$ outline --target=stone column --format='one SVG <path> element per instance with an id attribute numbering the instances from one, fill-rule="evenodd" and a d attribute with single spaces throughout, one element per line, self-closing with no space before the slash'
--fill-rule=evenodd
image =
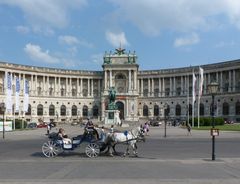
<path id="1" fill-rule="evenodd" d="M 236 86 L 236 79 L 235 70 L 233 70 L 233 78 L 232 82 L 233 80 L 232 86 L 233 84 L 232 88 L 233 92 L 235 92 Z"/>
<path id="2" fill-rule="evenodd" d="M 231 92 L 232 85 L 231 81 L 232 83 L 231 73 L 232 73 L 230 69 L 229 71 L 229 80 L 228 78 L 229 81 L 228 92 Z"/>
<path id="3" fill-rule="evenodd" d="M 169 78 L 170 82 L 170 92 L 169 96 L 172 96 L 173 89 L 172 88 L 172 77 Z"/>
<path id="4" fill-rule="evenodd" d="M 57 91 L 56 90 L 57 88 L 56 89 L 57 86 L 57 80 L 56 82 L 57 78 L 58 77 L 54 77 L 54 94 L 55 98 L 57 95 Z"/>
<path id="5" fill-rule="evenodd" d="M 100 96 L 101 94 L 101 80 L 99 78 L 98 83 L 98 94 L 96 95 Z"/>
<path id="6" fill-rule="evenodd" d="M 152 89 L 151 93 L 152 95 L 150 96 L 154 96 L 154 78 L 151 79 L 152 83 L 152 86 L 151 89 L 152 87 L 151 91 Z"/>
<path id="7" fill-rule="evenodd" d="M 46 87 L 44 86 L 46 85 L 45 76 L 43 76 L 43 94 L 41 95 L 45 96 Z"/>
<path id="8" fill-rule="evenodd" d="M 176 77 L 173 77 L 173 96 L 176 96 Z"/>
<path id="9" fill-rule="evenodd" d="M 204 87 L 203 94 L 205 94 L 207 93 L 207 74 L 205 74 L 203 76 L 204 78 L 203 87 L 204 85 L 203 89 Z"/>
<path id="10" fill-rule="evenodd" d="M 90 94 L 90 80 L 91 79 L 87 78 L 87 91 L 88 91 L 87 95 L 89 98 Z"/>
<path id="11" fill-rule="evenodd" d="M 49 80 L 49 76 L 47 76 L 47 81 L 46 86 L 47 90 L 46 88 L 46 93 L 45 93 L 47 97 L 49 94 L 49 85 L 50 87 Z"/>
<path id="12" fill-rule="evenodd" d="M 165 78 L 162 78 L 162 83 L 163 81 L 162 86 L 162 90 L 163 94 L 162 92 L 163 95 L 161 96 L 165 97 L 165 92 L 166 94 L 165 89 Z"/>
<path id="13" fill-rule="evenodd" d="M 112 87 L 112 70 L 110 70 L 109 72 L 110 78 L 109 76 L 110 80 L 110 87 Z"/>
<path id="14" fill-rule="evenodd" d="M 37 75 L 35 75 L 35 94 L 37 97 L 38 93 L 38 84 Z M 20 73 L 19 76 L 20 78 Z"/>
<path id="15" fill-rule="evenodd" d="M 134 89 L 136 92 L 137 88 L 137 80 L 138 82 L 137 77 L 137 71 L 134 71 Z"/>
<path id="16" fill-rule="evenodd" d="M 70 76 L 69 81 L 69 96 L 72 97 L 72 88 L 73 90 L 72 85 L 72 78 Z"/>
<path id="17" fill-rule="evenodd" d="M 128 92 L 130 92 L 132 90 L 131 85 L 131 70 L 129 70 L 129 87 L 127 88 L 129 88 Z"/>
<path id="18" fill-rule="evenodd" d="M 77 91 L 77 97 L 81 96 L 80 95 L 80 90 L 79 87 L 80 89 L 79 85 L 80 86 L 79 82 L 79 78 L 77 78 L 77 87 L 76 85 Z"/>
<path id="19" fill-rule="evenodd" d="M 150 78 L 148 78 L 148 96 L 151 96 L 151 91 L 150 82 Z"/>
<path id="20" fill-rule="evenodd" d="M 80 95 L 82 98 L 83 94 L 82 91 L 83 93 L 83 78 L 80 78 L 80 83 L 81 81 L 80 88 Z"/>
<path id="21" fill-rule="evenodd" d="M 220 75 L 220 85 L 219 83 L 220 87 L 220 93 L 224 92 L 223 91 L 223 72 L 221 70 Z"/>
<path id="22" fill-rule="evenodd" d="M 104 74 L 104 91 L 107 90 L 107 71 L 105 69 Z"/>
<path id="23" fill-rule="evenodd" d="M 140 95 L 140 79 L 138 79 L 138 84 L 137 91 Z"/>
<path id="24" fill-rule="evenodd" d="M 143 77 L 141 80 L 141 96 L 143 96 Z"/>
<path id="25" fill-rule="evenodd" d="M 183 79 L 184 81 L 183 76 L 181 76 L 181 90 L 180 94 L 181 96 L 184 95 L 184 84 Z"/>
<path id="26" fill-rule="evenodd" d="M 94 80 L 92 78 L 91 80 L 91 95 L 93 98 L 93 84 Z"/>
<path id="27" fill-rule="evenodd" d="M 159 92 L 158 97 L 161 97 L 161 91 L 162 93 L 161 84 L 161 78 L 159 78 Z"/>

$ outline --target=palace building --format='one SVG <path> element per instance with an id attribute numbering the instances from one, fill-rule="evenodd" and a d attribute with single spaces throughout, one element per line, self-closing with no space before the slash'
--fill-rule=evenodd
<path id="1" fill-rule="evenodd" d="M 169 118 L 186 119 L 189 112 L 190 116 L 194 111 L 197 116 L 197 105 L 192 106 L 192 74 L 194 70 L 198 80 L 199 76 L 199 66 L 169 69 L 148 70 L 140 71 L 137 62 L 137 55 L 133 52 L 126 53 L 124 49 L 119 48 L 113 53 L 105 53 L 103 59 L 102 71 L 92 71 L 72 70 L 29 66 L 0 62 L 0 102 L 3 103 L 6 97 L 6 85 L 4 85 L 4 80 L 6 73 L 10 73 L 21 78 L 20 97 L 20 111 L 15 113 L 15 118 L 23 118 L 28 121 L 37 121 L 40 119 L 47 122 L 51 121 L 64 122 L 68 122 L 77 121 L 81 118 L 85 118 L 90 117 L 99 121 L 103 120 L 105 111 L 108 103 L 108 91 L 110 87 L 115 87 L 116 91 L 116 104 L 120 112 L 120 118 L 127 121 L 136 121 L 142 118 L 164 117 L 164 108 L 167 110 Z M 224 62 L 200 66 L 204 69 L 204 75 L 203 94 L 200 101 L 200 115 L 206 117 L 210 116 L 211 94 L 208 93 L 207 88 L 211 81 L 216 81 L 219 85 L 219 93 L 215 95 L 216 111 L 216 115 L 232 121 L 240 121 L 240 60 Z M 23 82 L 25 78 L 29 81 L 29 103 L 28 112 L 23 112 Z M 14 112 L 15 88 L 15 83 L 13 80 L 13 92 L 12 99 Z M 13 118 L 13 113 L 6 113 L 7 118 Z"/>

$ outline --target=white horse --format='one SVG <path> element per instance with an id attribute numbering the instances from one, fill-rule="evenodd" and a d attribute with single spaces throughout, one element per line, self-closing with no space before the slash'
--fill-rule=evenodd
<path id="1" fill-rule="evenodd" d="M 137 155 L 137 147 L 136 143 L 141 140 L 145 141 L 144 140 L 144 132 L 142 128 L 138 127 L 136 127 L 131 130 L 123 132 L 116 132 L 108 134 L 107 138 L 106 140 L 109 147 L 109 152 L 111 156 L 112 154 L 112 149 L 116 154 L 115 148 L 116 144 L 122 143 L 127 144 L 127 148 L 123 156 L 129 155 L 129 148 L 132 148 L 133 153 L 136 157 Z"/>

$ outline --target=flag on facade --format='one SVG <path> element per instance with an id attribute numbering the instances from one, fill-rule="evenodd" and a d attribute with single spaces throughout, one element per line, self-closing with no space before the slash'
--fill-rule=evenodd
<path id="1" fill-rule="evenodd" d="M 11 112 L 12 110 L 12 74 L 11 74 L 7 72 L 6 81 L 6 89 L 7 87 L 6 92 L 6 110 Z"/>
<path id="2" fill-rule="evenodd" d="M 18 77 L 17 76 L 15 80 L 16 84 L 15 99 L 15 112 L 19 112 L 19 101 L 20 87 L 20 78 Z"/>
<path id="3" fill-rule="evenodd" d="M 203 74 L 204 72 L 203 68 L 199 67 L 199 77 L 200 75 L 199 84 L 199 99 L 202 95 L 203 87 L 204 78 Z"/>
<path id="4" fill-rule="evenodd" d="M 25 79 L 24 82 L 24 110 L 23 108 L 24 112 L 26 112 L 28 111 L 29 97 L 29 81 Z"/>
<path id="5" fill-rule="evenodd" d="M 193 105 L 196 99 L 196 77 L 193 71 L 192 84 L 192 101 Z"/>

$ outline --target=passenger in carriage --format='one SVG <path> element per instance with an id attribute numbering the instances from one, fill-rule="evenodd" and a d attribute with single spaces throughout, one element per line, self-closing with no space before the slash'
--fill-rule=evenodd
<path id="1" fill-rule="evenodd" d="M 63 140 L 63 143 L 66 144 L 71 144 L 72 140 L 71 142 L 71 138 L 70 140 L 66 134 L 65 135 L 65 130 L 62 128 L 60 128 L 58 132 L 58 137 Z"/>
<path id="2" fill-rule="evenodd" d="M 104 126 L 103 125 L 100 131 L 100 140 L 104 142 L 106 138 L 106 135 Z"/>

